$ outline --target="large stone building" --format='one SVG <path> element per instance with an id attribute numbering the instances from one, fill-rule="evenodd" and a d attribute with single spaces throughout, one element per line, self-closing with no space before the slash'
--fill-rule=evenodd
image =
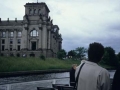
<path id="1" fill-rule="evenodd" d="M 26 56 L 28 57 L 33 56 L 37 57 L 43 55 L 46 57 L 56 57 L 56 53 L 61 49 L 62 42 L 62 38 L 60 33 L 59 35 L 59 28 L 57 25 L 53 25 L 52 21 L 49 15 L 50 10 L 49 9 L 45 3 L 26 3 L 25 8 L 25 15 L 23 16 L 23 20 L 17 20 L 17 18 L 14 19 L 16 20 L 9 20 L 9 18 L 5 21 L 0 19 L 0 55 L 9 56 L 9 55 L 13 56 Z"/>

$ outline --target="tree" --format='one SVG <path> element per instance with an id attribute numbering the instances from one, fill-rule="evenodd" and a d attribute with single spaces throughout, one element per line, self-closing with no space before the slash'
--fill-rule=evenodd
<path id="1" fill-rule="evenodd" d="M 116 55 L 118 60 L 120 63 L 120 52 Z"/>
<path id="2" fill-rule="evenodd" d="M 110 57 L 109 59 L 109 54 L 106 50 L 101 61 L 100 62 L 101 64 L 105 64 L 109 65 L 109 61 Z"/>
<path id="3" fill-rule="evenodd" d="M 87 51 L 88 50 L 83 47 L 78 47 L 77 49 L 76 47 L 77 58 L 78 58 L 82 59 L 85 55 L 85 54 Z"/>
<path id="4" fill-rule="evenodd" d="M 108 65 L 113 66 L 117 66 L 118 65 L 118 61 L 116 55 L 115 54 L 115 50 L 114 52 L 113 48 L 109 47 L 105 47 L 105 52 L 101 62 L 103 62 Z"/>
<path id="5" fill-rule="evenodd" d="M 58 51 L 57 56 L 59 59 L 62 59 L 66 57 L 66 51 L 64 49 L 60 49 L 62 50 Z"/>
<path id="6" fill-rule="evenodd" d="M 72 56 L 72 58 L 75 58 L 76 57 L 76 53 L 75 50 L 72 50 L 68 52 L 68 56 Z"/>

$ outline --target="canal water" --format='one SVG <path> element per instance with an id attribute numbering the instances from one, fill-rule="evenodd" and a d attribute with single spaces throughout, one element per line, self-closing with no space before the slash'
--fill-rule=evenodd
<path id="1" fill-rule="evenodd" d="M 52 87 L 52 84 L 69 84 L 69 72 L 65 72 L 61 73 L 56 73 L 46 74 L 38 75 L 22 76 L 12 77 L 0 78 L 0 90 L 37 90 L 37 87 Z M 109 70 L 111 81 L 114 75 L 115 70 Z"/>

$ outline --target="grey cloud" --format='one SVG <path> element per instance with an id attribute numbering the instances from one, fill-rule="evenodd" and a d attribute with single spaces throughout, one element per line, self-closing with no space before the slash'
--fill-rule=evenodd
<path id="1" fill-rule="evenodd" d="M 13 12 L 13 10 L 9 8 L 4 6 L 1 4 L 0 5 L 0 18 L 3 20 L 7 20 L 7 18 L 9 18 L 9 17 L 8 12 L 9 14 Z"/>
<path id="2" fill-rule="evenodd" d="M 108 29 L 113 30 L 119 30 L 120 32 L 120 21 L 117 22 L 117 21 L 114 23 L 110 23 L 112 24 L 108 25 Z"/>
<path id="3" fill-rule="evenodd" d="M 108 46 L 113 48 L 114 49 L 116 53 L 120 52 L 120 38 L 109 38 L 108 40 L 103 42 L 104 46 L 108 47 Z"/>
<path id="4" fill-rule="evenodd" d="M 109 46 L 113 48 L 116 52 L 116 53 L 120 52 L 120 38 L 116 37 L 102 38 L 103 37 L 99 38 L 95 38 L 93 37 L 89 38 L 83 37 L 76 38 L 75 36 L 73 37 L 69 37 L 71 38 L 65 37 L 63 40 L 63 49 L 66 49 L 66 51 L 69 51 L 74 49 L 78 47 L 83 47 L 88 48 L 89 44 L 94 42 L 98 42 L 103 44 L 105 46 L 103 47 Z"/>
<path id="5" fill-rule="evenodd" d="M 103 44 L 105 46 L 111 46 L 117 52 L 119 52 L 120 50 L 120 24 L 120 7 L 119 5 L 120 1 L 118 0 L 112 0 L 108 2 L 108 0 L 68 0 L 38 0 L 40 2 L 46 2 L 51 12 L 50 11 L 50 16 L 52 20 L 53 18 L 53 23 L 58 25 L 60 29 L 60 31 L 58 31 L 62 34 L 63 40 L 63 49 L 65 49 L 67 51 L 72 50 L 78 47 L 82 46 L 88 48 L 88 45 L 93 42 L 99 42 Z M 24 12 L 24 4 L 30 2 L 37 2 L 37 0 L 13 0 L 12 6 L 11 4 L 11 0 L 4 0 L 4 2 L 0 3 L 0 11 L 0 17 L 6 19 L 9 17 L 10 18 L 14 18 L 16 17 L 21 20 L 23 18 Z M 19 3 L 17 5 L 17 2 L 21 2 Z M 2 11 L 3 9 L 4 11 L 4 12 Z"/>

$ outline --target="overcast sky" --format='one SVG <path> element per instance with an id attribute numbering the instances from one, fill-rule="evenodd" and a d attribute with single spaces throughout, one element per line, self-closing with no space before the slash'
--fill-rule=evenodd
<path id="1" fill-rule="evenodd" d="M 90 43 L 94 42 L 98 42 L 102 43 L 105 47 L 108 46 L 112 47 L 116 52 L 120 52 L 120 0 L 38 0 L 40 2 L 45 2 L 50 10 L 50 12 L 49 14 L 53 20 L 53 24 L 55 25 L 55 24 L 59 26 L 60 30 L 59 32 L 62 34 L 63 42 L 61 47 L 67 51 L 72 50 L 78 47 L 84 47 L 88 48 L 89 44 Z M 37 0 L 3 0 L 4 1 L 0 2 L 0 18 L 3 20 L 7 20 L 8 17 L 10 20 L 14 20 L 16 18 L 19 20 L 23 20 L 23 17 L 25 13 L 25 10 L 24 5 L 29 2 L 37 2 Z"/>

